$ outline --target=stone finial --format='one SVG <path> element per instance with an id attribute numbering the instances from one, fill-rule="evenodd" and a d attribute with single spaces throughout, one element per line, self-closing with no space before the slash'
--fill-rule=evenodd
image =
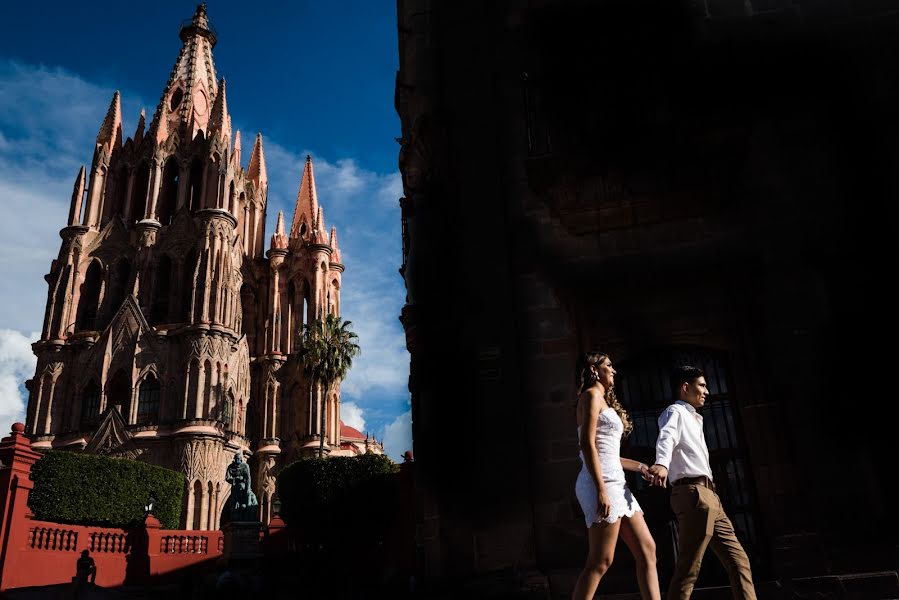
<path id="1" fill-rule="evenodd" d="M 239 169 L 241 164 L 241 137 L 240 130 L 237 130 L 235 136 L 232 155 L 234 163 Z"/>
<path id="2" fill-rule="evenodd" d="M 283 211 L 279 211 L 276 228 L 275 232 L 271 239 L 271 248 L 282 250 L 288 248 L 288 240 L 284 230 L 284 222 Z"/>
<path id="3" fill-rule="evenodd" d="M 226 82 L 224 77 L 220 79 L 218 92 L 215 98 L 209 122 L 209 133 L 210 137 L 216 134 L 222 139 L 230 138 L 230 120 L 227 107 L 226 90 Z"/>
<path id="4" fill-rule="evenodd" d="M 142 108 L 139 119 L 138 124 L 133 137 L 135 144 L 139 144 L 143 139 L 145 131 L 146 121 L 146 114 L 144 109 Z"/>
<path id="5" fill-rule="evenodd" d="M 337 263 L 341 263 L 341 257 L 337 239 L 337 232 L 336 227 L 332 226 L 330 234 L 330 242 L 329 244 L 332 249 L 331 262 Z"/>
<path id="6" fill-rule="evenodd" d="M 70 226 L 78 225 L 80 221 L 84 194 L 85 189 L 86 173 L 85 167 L 82 165 L 73 187 L 68 224 Z"/>

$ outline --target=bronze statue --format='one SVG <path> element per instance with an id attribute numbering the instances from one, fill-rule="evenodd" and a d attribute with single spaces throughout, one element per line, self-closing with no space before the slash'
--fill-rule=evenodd
<path id="1" fill-rule="evenodd" d="M 231 521 L 258 521 L 258 501 L 251 488 L 251 476 L 248 464 L 242 460 L 242 453 L 236 452 L 232 463 L 226 469 L 225 479 L 232 487 L 231 495 L 229 501 Z"/>

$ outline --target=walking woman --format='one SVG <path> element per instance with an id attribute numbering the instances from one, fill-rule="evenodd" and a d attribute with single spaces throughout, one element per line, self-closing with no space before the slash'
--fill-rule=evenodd
<path id="1" fill-rule="evenodd" d="M 642 510 L 626 484 L 624 470 L 637 471 L 649 481 L 648 467 L 640 462 L 620 457 L 620 443 L 623 436 L 629 434 L 633 427 L 628 415 L 616 398 L 613 390 L 615 371 L 608 356 L 598 352 L 590 352 L 583 356 L 578 369 L 578 385 L 579 393 L 576 409 L 581 462 L 583 466 L 577 479 L 575 491 L 584 514 L 587 528 L 589 549 L 586 564 L 577 581 L 572 598 L 576 600 L 592 600 L 602 577 L 611 565 L 619 535 L 635 558 L 639 589 L 644 600 L 660 600 L 660 593 L 656 565 L 655 544 L 643 517 Z"/>

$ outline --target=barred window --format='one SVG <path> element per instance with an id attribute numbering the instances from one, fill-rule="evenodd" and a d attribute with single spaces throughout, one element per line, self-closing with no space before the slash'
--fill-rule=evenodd
<path id="1" fill-rule="evenodd" d="M 90 381 L 82 390 L 81 426 L 84 428 L 96 424 L 99 416 L 100 394 L 100 388 L 94 381 Z"/>
<path id="2" fill-rule="evenodd" d="M 160 389 L 160 384 L 153 374 L 149 374 L 141 384 L 139 390 L 137 421 L 138 425 L 156 424 L 158 420 Z"/>

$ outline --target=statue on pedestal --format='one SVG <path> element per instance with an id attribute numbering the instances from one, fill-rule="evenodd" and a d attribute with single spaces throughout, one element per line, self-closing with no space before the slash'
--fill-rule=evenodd
<path id="1" fill-rule="evenodd" d="M 226 469 L 225 479 L 232 487 L 229 502 L 231 521 L 258 521 L 258 501 L 251 488 L 251 478 L 249 465 L 242 460 L 242 454 L 237 452 L 232 463 Z"/>

